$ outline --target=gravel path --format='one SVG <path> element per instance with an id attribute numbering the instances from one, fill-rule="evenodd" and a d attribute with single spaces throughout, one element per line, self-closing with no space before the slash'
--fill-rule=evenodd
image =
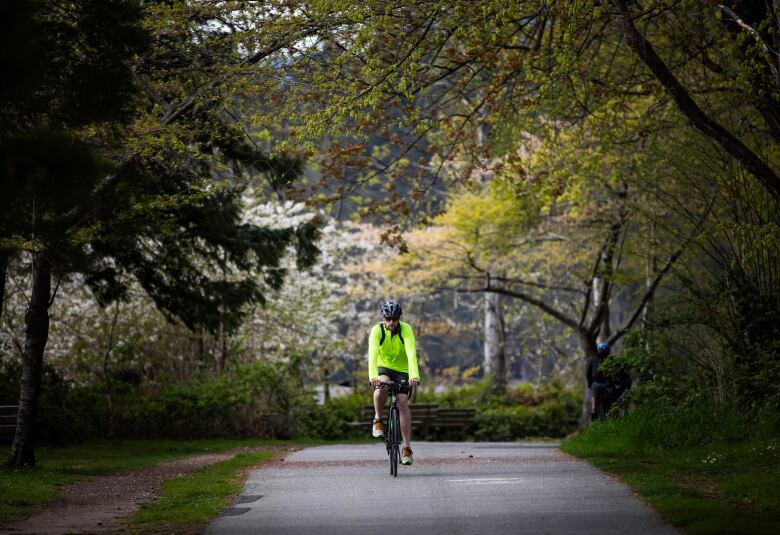
<path id="1" fill-rule="evenodd" d="M 167 479 L 187 475 L 207 466 L 230 459 L 239 452 L 264 450 L 270 448 L 243 448 L 220 453 L 200 455 L 161 463 L 152 467 L 119 474 L 95 477 L 66 486 L 61 497 L 30 518 L 0 527 L 0 533 L 53 535 L 75 533 L 104 533 L 121 531 L 123 522 L 143 505 L 153 502 L 162 496 L 162 482 Z"/>

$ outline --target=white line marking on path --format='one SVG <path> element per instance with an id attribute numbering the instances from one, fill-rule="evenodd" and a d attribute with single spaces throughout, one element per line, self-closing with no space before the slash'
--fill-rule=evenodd
<path id="1" fill-rule="evenodd" d="M 485 485 L 508 484 L 514 484 L 522 482 L 522 478 L 480 478 L 476 479 L 469 479 L 449 480 L 447 481 L 452 482 L 459 483 L 469 485 Z"/>

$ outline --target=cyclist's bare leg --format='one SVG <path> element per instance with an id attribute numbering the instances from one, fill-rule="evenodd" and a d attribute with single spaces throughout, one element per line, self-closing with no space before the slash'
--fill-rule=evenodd
<path id="1" fill-rule="evenodd" d="M 403 448 L 410 448 L 411 430 L 411 413 L 408 401 L 408 395 L 399 393 L 397 402 L 399 410 L 401 432 L 403 441 Z"/>
<path id="2" fill-rule="evenodd" d="M 386 402 L 387 398 L 387 388 L 378 388 L 374 390 L 374 396 L 375 420 L 381 420 L 382 416 L 382 412 Z M 380 375 L 379 378 L 383 383 L 388 383 L 390 380 L 389 376 L 385 375 Z"/>

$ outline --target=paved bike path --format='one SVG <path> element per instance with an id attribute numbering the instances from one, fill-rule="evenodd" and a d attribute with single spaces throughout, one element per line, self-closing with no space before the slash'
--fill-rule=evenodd
<path id="1" fill-rule="evenodd" d="M 629 489 L 584 462 L 565 455 L 552 445 L 511 443 L 413 443 L 415 462 L 413 466 L 399 466 L 398 478 L 391 477 L 384 444 L 319 446 L 296 452 L 284 460 L 268 463 L 250 474 L 242 494 L 235 503 L 207 528 L 207 535 L 248 534 L 278 534 L 357 535 L 414 532 L 435 535 L 545 533 L 629 533 L 636 534 L 677 533 L 664 524 L 655 512 L 632 494 Z"/>

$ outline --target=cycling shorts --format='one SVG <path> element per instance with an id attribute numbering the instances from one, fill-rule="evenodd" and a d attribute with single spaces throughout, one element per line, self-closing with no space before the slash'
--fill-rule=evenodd
<path id="1" fill-rule="evenodd" d="M 380 376 L 384 375 L 389 377 L 391 381 L 396 382 L 403 380 L 408 381 L 409 379 L 409 374 L 404 372 L 382 367 L 378 367 L 378 373 Z M 402 393 L 409 394 L 410 392 L 410 388 L 407 385 L 398 391 Z"/>

